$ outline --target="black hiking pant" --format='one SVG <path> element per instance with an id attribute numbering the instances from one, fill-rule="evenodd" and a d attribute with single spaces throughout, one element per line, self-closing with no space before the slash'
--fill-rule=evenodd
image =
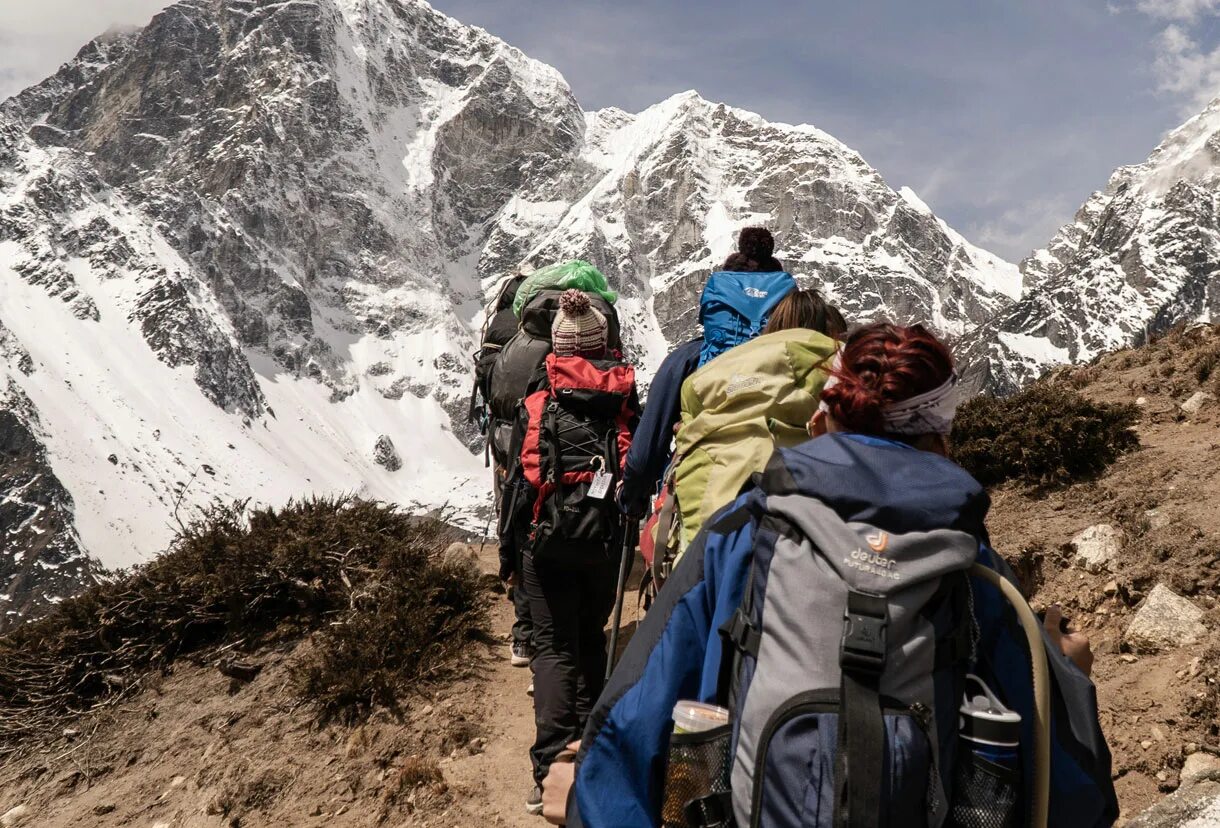
<path id="1" fill-rule="evenodd" d="M 512 644 L 517 645 L 524 645 L 528 648 L 533 648 L 533 627 L 529 595 L 522 575 L 515 586 L 511 588 L 515 614 L 515 620 L 511 630 Z M 517 569 L 518 573 L 522 573 L 522 569 Z"/>
<path id="2" fill-rule="evenodd" d="M 543 565 L 536 568 L 528 551 L 525 555 L 523 582 L 526 586 L 534 625 L 534 697 L 536 738 L 530 753 L 535 781 L 541 785 L 553 760 L 567 744 L 580 738 L 589 714 L 603 687 L 607 655 L 605 626 L 614 605 L 618 566 L 614 560 L 581 569 L 558 569 Z"/>

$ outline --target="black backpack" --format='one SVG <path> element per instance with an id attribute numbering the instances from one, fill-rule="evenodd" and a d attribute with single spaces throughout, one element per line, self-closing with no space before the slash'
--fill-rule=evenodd
<path id="1" fill-rule="evenodd" d="M 559 357 L 552 354 L 545 358 L 545 380 L 523 401 L 524 432 L 521 436 L 520 470 L 527 487 L 518 493 L 533 492 L 529 546 L 535 560 L 564 568 L 580 567 L 605 561 L 612 557 L 622 539 L 622 519 L 614 499 L 614 484 L 622 478 L 622 468 L 639 412 L 633 367 L 618 360 L 590 360 L 579 357 Z"/>
<path id="2" fill-rule="evenodd" d="M 482 329 L 479 349 L 473 353 L 474 371 L 474 381 L 471 395 L 468 421 L 473 422 L 482 414 L 486 415 L 490 397 L 490 385 L 492 369 L 502 349 L 516 333 L 518 328 L 517 319 L 512 308 L 516 293 L 527 276 L 519 274 L 503 282 L 495 300 L 490 306 Z"/>
<path id="3" fill-rule="evenodd" d="M 514 334 L 498 352 L 491 367 L 486 398 L 489 411 L 488 438 L 491 453 L 500 467 L 509 465 L 509 445 L 518 408 L 527 391 L 531 380 L 551 351 L 551 330 L 563 290 L 549 289 L 538 292 L 523 309 Z M 591 305 L 606 317 L 608 324 L 608 349 L 612 352 L 621 350 L 620 326 L 614 307 L 598 294 L 589 293 Z"/>

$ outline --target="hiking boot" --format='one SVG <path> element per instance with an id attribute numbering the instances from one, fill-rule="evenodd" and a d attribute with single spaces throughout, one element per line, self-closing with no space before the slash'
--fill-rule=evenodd
<path id="1" fill-rule="evenodd" d="M 532 815 L 541 815 L 543 810 L 542 793 L 540 786 L 536 785 L 533 788 L 526 801 L 526 812 Z"/>
<path id="2" fill-rule="evenodd" d="M 511 646 L 511 666 L 516 667 L 525 667 L 529 665 L 532 659 L 532 648 L 529 644 L 522 642 L 514 642 Z"/>

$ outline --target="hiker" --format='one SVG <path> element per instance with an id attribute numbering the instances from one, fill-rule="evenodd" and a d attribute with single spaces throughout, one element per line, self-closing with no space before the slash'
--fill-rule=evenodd
<path id="1" fill-rule="evenodd" d="M 1056 613 L 1048 613 L 1041 640 L 1050 673 L 1050 761 L 1034 768 L 1034 705 L 1030 650 L 998 585 L 1016 582 L 1012 571 L 989 546 L 984 521 L 990 500 L 979 483 L 945 456 L 958 391 L 948 349 L 923 328 L 875 324 L 853 332 L 840 352 L 810 427 L 816 438 L 776 452 L 757 484 L 714 517 L 694 541 L 637 631 L 593 712 L 575 761 L 558 765 L 546 784 L 547 816 L 574 826 L 654 826 L 676 806 L 678 816 L 781 828 L 793 825 L 933 825 L 1020 825 L 1040 800 L 1028 790 L 1037 770 L 1049 771 L 1049 826 L 1075 828 L 1111 825 L 1118 813 L 1108 748 L 1100 731 L 1087 642 L 1080 634 L 1060 635 Z M 992 742 L 973 716 L 958 715 L 966 687 L 985 687 L 991 696 L 967 699 L 994 709 Z M 697 713 L 728 724 L 693 735 L 671 736 L 678 720 L 695 728 Z M 703 709 L 681 700 L 724 706 Z"/>
<path id="2" fill-rule="evenodd" d="M 643 517 L 670 460 L 674 427 L 680 422 L 680 392 L 683 381 L 700 366 L 724 350 L 760 334 L 771 310 L 788 292 L 796 289 L 795 281 L 774 256 L 774 238 L 764 227 L 745 227 L 738 234 L 737 249 L 726 258 L 721 269 L 710 276 L 701 298 L 700 321 L 704 328 L 703 335 L 678 346 L 662 361 L 649 388 L 648 401 L 628 457 L 623 480 L 617 499 L 625 514 Z"/>
<path id="3" fill-rule="evenodd" d="M 496 481 L 500 488 L 509 489 L 508 470 L 517 453 L 511 446 L 514 425 L 531 381 L 552 349 L 552 332 L 562 292 L 572 287 L 586 293 L 592 306 L 607 320 L 608 348 L 621 348 L 618 320 L 613 305 L 617 297 L 602 274 L 588 262 L 573 260 L 534 270 L 524 264 L 501 290 L 494 305 L 496 310 L 486 330 L 480 365 L 485 365 L 481 389 L 486 402 L 488 441 L 497 470 Z M 535 649 L 528 587 L 519 576 L 523 566 L 519 560 L 503 566 L 502 577 L 507 581 L 511 573 L 519 573 L 508 586 L 518 621 L 513 628 L 510 656 L 512 666 L 523 667 L 531 665 Z M 513 498 L 511 492 L 497 494 L 499 537 L 512 536 L 513 541 L 501 546 L 501 551 L 523 549 L 533 521 L 524 496 Z M 516 508 L 504 508 L 505 499 L 515 504 Z M 502 343 L 497 349 L 488 343 L 492 339 Z"/>
<path id="4" fill-rule="evenodd" d="M 838 345 L 836 339 L 846 334 L 846 324 L 838 310 L 828 304 L 815 289 L 793 290 L 773 309 L 763 336 L 730 349 L 694 372 L 681 386 L 682 423 L 675 438 L 675 458 L 665 477 L 664 498 L 673 502 L 658 512 L 653 556 L 658 546 L 665 552 L 661 567 L 653 567 L 654 578 L 662 580 L 706 519 L 737 496 L 752 474 L 762 472 L 775 447 L 792 447 L 809 438 L 805 427 L 818 407 L 819 396 Z"/>
<path id="5" fill-rule="evenodd" d="M 516 461 L 510 472 L 510 490 L 528 506 L 531 530 L 518 554 L 519 534 L 510 531 L 501 536 L 502 574 L 524 583 L 534 624 L 534 693 L 536 737 L 530 752 L 535 784 L 525 803 L 530 813 L 541 813 L 541 782 L 558 753 L 582 732 L 593 703 L 601 692 L 607 656 L 604 629 L 614 603 L 624 526 L 612 496 L 640 412 L 633 369 L 608 349 L 608 321 L 579 289 L 563 292 L 552 329 L 552 350 L 531 383 L 513 434 L 512 451 Z M 518 559 L 522 562 L 521 572 L 511 571 Z"/>
<path id="6" fill-rule="evenodd" d="M 496 363 L 505 346 L 518 333 L 518 319 L 512 307 L 518 290 L 534 269 L 526 263 L 503 278 L 496 292 L 496 299 L 489 305 L 481 332 L 479 349 L 473 356 L 475 368 L 468 422 L 478 422 L 485 437 L 485 461 L 492 471 L 494 507 L 499 520 L 502 503 L 502 493 L 509 464 L 508 448 L 511 437 L 511 423 L 493 417 L 491 410 L 491 382 Z M 515 667 L 528 667 L 533 655 L 532 630 L 528 599 L 520 583 L 508 586 L 508 596 L 514 607 L 515 617 L 510 640 L 510 664 Z"/>

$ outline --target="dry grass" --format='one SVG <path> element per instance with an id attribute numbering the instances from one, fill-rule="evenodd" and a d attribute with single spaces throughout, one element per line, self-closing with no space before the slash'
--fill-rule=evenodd
<path id="1" fill-rule="evenodd" d="M 183 529 L 165 555 L 62 604 L 49 616 L 0 637 L 0 756 L 18 751 L 29 740 L 54 735 L 79 714 L 129 696 L 179 658 L 210 659 L 320 630 L 309 658 L 297 668 L 296 692 L 324 717 L 355 721 L 376 705 L 394 706 L 416 682 L 444 679 L 461 664 L 464 646 L 486 629 L 486 610 L 476 572 L 441 561 L 441 553 L 453 538 L 444 523 L 407 516 L 392 506 L 351 498 L 301 500 L 278 510 L 248 509 L 245 503 L 218 507 Z"/>

